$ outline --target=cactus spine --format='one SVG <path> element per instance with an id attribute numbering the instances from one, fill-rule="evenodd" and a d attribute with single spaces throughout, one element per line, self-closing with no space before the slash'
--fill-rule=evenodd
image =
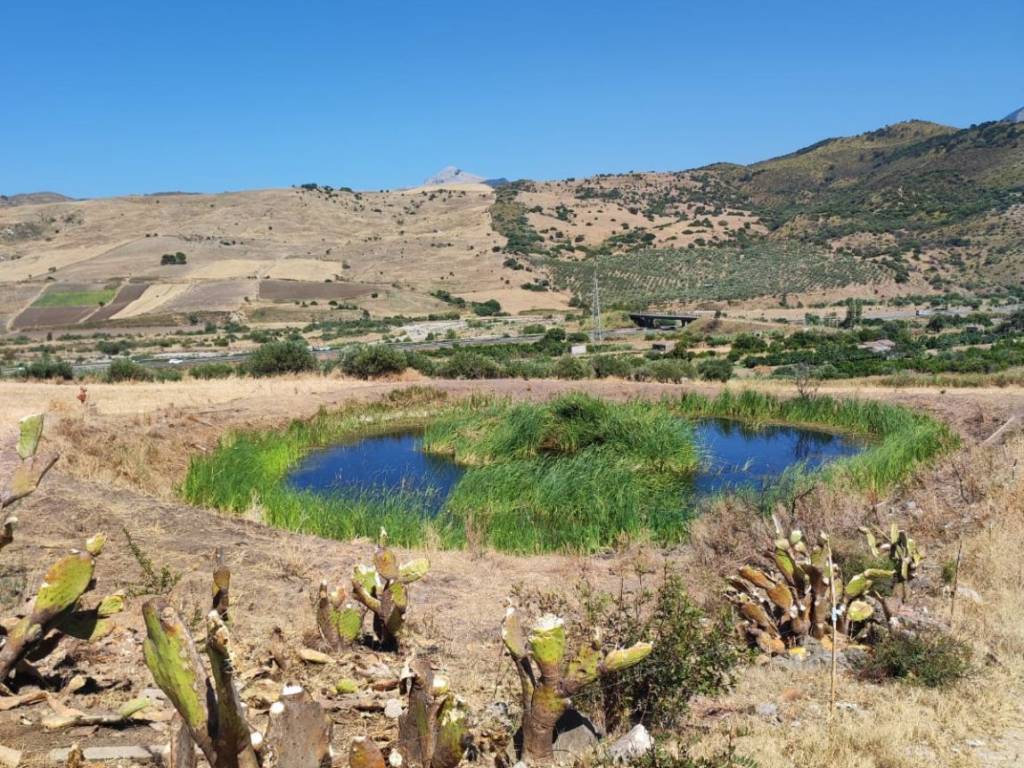
<path id="1" fill-rule="evenodd" d="M 652 650 L 651 643 L 638 643 L 627 649 L 617 649 L 604 654 L 596 640 L 580 650 L 574 659 L 565 664 L 566 638 L 563 619 L 549 614 L 543 616 L 525 637 L 517 608 L 509 607 L 502 625 L 502 639 L 514 662 L 521 682 L 523 717 L 523 759 L 528 763 L 547 763 L 554 759 L 553 742 L 555 724 L 571 704 L 571 697 L 584 687 L 608 675 L 628 668 L 642 661 Z"/>

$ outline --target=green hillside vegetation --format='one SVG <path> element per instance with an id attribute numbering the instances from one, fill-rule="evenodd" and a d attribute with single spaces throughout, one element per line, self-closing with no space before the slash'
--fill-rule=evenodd
<path id="1" fill-rule="evenodd" d="M 491 213 L 496 230 L 510 239 L 508 249 L 528 256 L 534 266 L 547 271 L 555 288 L 571 290 L 582 304 L 589 293 L 593 259 L 600 256 L 611 302 L 631 306 L 703 298 L 725 300 L 892 281 L 908 284 L 915 275 L 926 280 L 934 291 L 992 291 L 1019 284 L 1024 277 L 1024 124 L 995 122 L 959 129 L 921 121 L 908 121 L 853 137 L 828 139 L 784 156 L 745 166 L 722 163 L 675 174 L 600 175 L 569 186 L 577 200 L 605 203 L 605 216 L 621 211 L 645 217 L 651 225 L 625 226 L 594 246 L 568 242 L 544 243 L 543 236 L 530 227 L 525 206 L 515 196 L 533 188 L 524 182 L 505 188 Z M 651 247 L 666 217 L 684 224 L 696 238 L 680 248 Z M 715 227 L 707 218 L 726 214 L 740 218 L 743 226 Z"/>

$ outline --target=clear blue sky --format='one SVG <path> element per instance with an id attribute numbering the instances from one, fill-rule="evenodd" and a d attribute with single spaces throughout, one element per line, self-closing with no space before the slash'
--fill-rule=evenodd
<path id="1" fill-rule="evenodd" d="M 749 162 L 786 152 L 828 136 L 852 134 L 912 117 L 961 126 L 1001 117 L 1024 104 L 1024 1 L 790 2 L 772 0 L 687 3 L 682 1 L 404 2 L 177 0 L 170 2 L 3 0 L 0 16 L 0 194 L 47 189 L 83 197 L 167 190 L 215 191 L 316 182 L 367 189 L 411 185 L 449 163 L 486 176 L 556 178 L 614 171 L 686 168 L 721 160 Z"/>

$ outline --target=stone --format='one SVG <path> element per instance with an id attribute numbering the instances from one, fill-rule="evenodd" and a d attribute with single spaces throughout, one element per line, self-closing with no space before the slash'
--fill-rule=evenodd
<path id="1" fill-rule="evenodd" d="M 386 701 L 384 709 L 384 715 L 390 719 L 397 719 L 404 713 L 404 708 L 402 702 L 395 698 L 391 698 Z"/>
<path id="2" fill-rule="evenodd" d="M 556 754 L 560 753 L 575 756 L 581 756 L 598 744 L 600 735 L 593 723 L 576 710 L 568 709 L 559 719 L 555 726 L 554 750 Z"/>
<path id="3" fill-rule="evenodd" d="M 766 719 L 776 719 L 778 716 L 779 709 L 778 705 L 772 702 L 763 702 L 755 705 L 755 713 L 759 716 Z"/>
<path id="4" fill-rule="evenodd" d="M 608 752 L 613 761 L 627 764 L 631 764 L 649 752 L 653 747 L 653 739 L 648 731 L 641 723 L 632 728 L 629 732 L 619 739 L 609 748 Z"/>

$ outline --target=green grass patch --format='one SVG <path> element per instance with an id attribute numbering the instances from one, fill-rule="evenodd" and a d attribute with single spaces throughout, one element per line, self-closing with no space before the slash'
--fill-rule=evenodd
<path id="1" fill-rule="evenodd" d="M 181 492 L 189 502 L 239 512 L 257 510 L 267 524 L 333 538 L 374 537 L 382 524 L 398 545 L 413 546 L 428 542 L 448 549 L 480 544 L 511 552 L 572 551 L 593 553 L 625 539 L 652 539 L 663 544 L 683 540 L 693 509 L 691 482 L 701 460 L 690 422 L 705 418 L 736 419 L 752 425 L 783 424 L 841 432 L 863 438 L 869 445 L 861 454 L 834 462 L 815 474 L 794 473 L 799 483 L 842 483 L 855 490 L 882 492 L 958 442 L 949 428 L 925 415 L 876 401 L 817 397 L 785 400 L 753 391 L 726 392 L 715 398 L 691 395 L 654 402 L 611 403 L 580 394 L 566 395 L 539 405 L 477 396 L 442 408 L 428 390 L 420 397 L 372 405 L 356 405 L 292 423 L 286 430 L 233 433 L 213 453 L 193 457 Z M 468 468 L 439 514 L 431 516 L 423 499 L 409 494 L 370 495 L 354 498 L 295 491 L 284 482 L 289 471 L 312 450 L 389 432 L 423 428 L 423 450 L 447 457 Z"/>
<path id="2" fill-rule="evenodd" d="M 470 469 L 454 489 L 443 512 L 450 525 L 486 544 L 507 551 L 594 550 L 609 546 L 622 536 L 638 537 L 650 531 L 660 540 L 676 539 L 685 529 L 689 483 L 700 461 L 690 424 L 676 417 L 666 403 L 634 402 L 618 405 L 581 394 L 569 394 L 543 404 L 513 403 L 505 400 L 457 404 L 428 424 L 424 436 L 424 451 L 447 455 Z"/>
<path id="3" fill-rule="evenodd" d="M 31 306 L 42 308 L 51 307 L 79 307 L 96 306 L 109 303 L 117 293 L 117 287 L 91 290 L 62 290 L 51 287 L 40 296 Z"/>

